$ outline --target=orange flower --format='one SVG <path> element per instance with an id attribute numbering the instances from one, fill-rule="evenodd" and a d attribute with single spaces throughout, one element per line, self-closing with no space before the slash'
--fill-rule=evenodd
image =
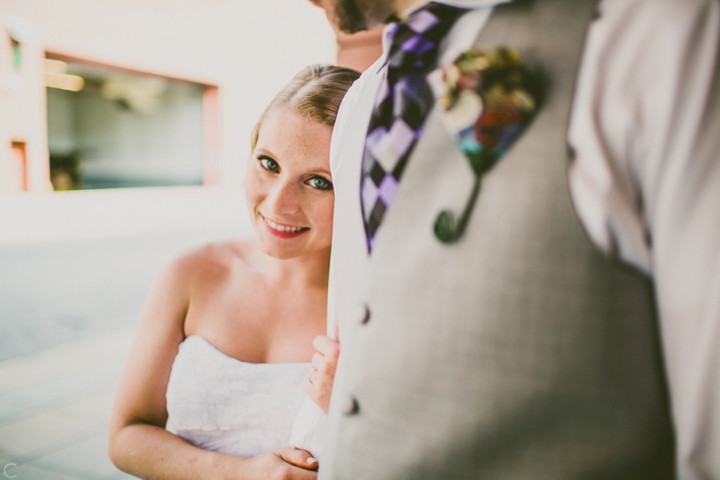
<path id="1" fill-rule="evenodd" d="M 487 110 L 478 120 L 475 125 L 474 132 L 477 139 L 485 149 L 493 149 L 497 147 L 501 140 L 499 136 L 503 131 L 514 124 L 522 124 L 524 120 L 524 116 L 521 111 L 515 108 L 501 106 L 496 108 Z"/>

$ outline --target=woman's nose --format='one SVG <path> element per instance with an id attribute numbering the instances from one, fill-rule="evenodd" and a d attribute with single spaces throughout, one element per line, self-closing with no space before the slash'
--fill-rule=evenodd
<path id="1" fill-rule="evenodd" d="M 299 209 L 299 199 L 300 193 L 298 187 L 294 184 L 290 182 L 278 182 L 271 191 L 267 199 L 272 213 L 280 215 L 290 215 L 296 213 Z"/>

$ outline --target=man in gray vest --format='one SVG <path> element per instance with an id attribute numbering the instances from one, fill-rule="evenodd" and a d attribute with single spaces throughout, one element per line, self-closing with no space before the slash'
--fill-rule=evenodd
<path id="1" fill-rule="evenodd" d="M 720 3 L 715 0 L 385 0 L 316 0 L 339 29 L 351 32 L 386 24 L 383 55 L 356 83 L 346 97 L 334 131 L 331 165 L 336 198 L 329 317 L 340 324 L 341 351 L 330 409 L 330 432 L 320 464 L 321 480 L 444 479 L 720 479 Z"/>

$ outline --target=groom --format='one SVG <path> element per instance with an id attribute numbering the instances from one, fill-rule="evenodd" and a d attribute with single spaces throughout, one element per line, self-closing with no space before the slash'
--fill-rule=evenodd
<path id="1" fill-rule="evenodd" d="M 330 432 L 321 463 L 321 480 L 438 479 L 720 479 L 720 6 L 716 0 L 443 0 L 428 4 L 421 0 L 317 0 L 337 27 L 348 32 L 399 22 L 385 30 L 385 55 L 356 82 L 343 103 L 333 137 L 331 164 L 336 197 L 329 316 L 340 323 L 342 350 L 330 410 Z M 452 65 L 459 54 L 472 50 L 465 64 Z M 528 71 L 543 79 L 523 87 Z M 494 67 L 496 85 L 482 72 Z"/>

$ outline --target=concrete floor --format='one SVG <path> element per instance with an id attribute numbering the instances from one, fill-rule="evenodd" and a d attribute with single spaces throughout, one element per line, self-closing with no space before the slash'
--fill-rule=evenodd
<path id="1" fill-rule="evenodd" d="M 33 480 L 48 479 L 108 480 L 134 478 L 117 470 L 107 457 L 107 426 L 117 385 L 134 333 L 134 328 L 124 328 L 113 332 L 70 342 L 29 355 L 19 357 L 0 363 L 0 467 L 5 468 L 6 477 Z"/>
<path id="2" fill-rule="evenodd" d="M 133 478 L 116 469 L 107 457 L 107 426 L 117 384 L 129 350 L 145 294 L 159 268 L 179 252 L 208 241 L 233 237 L 239 234 L 236 229 L 183 232 L 159 236 L 120 238 L 46 244 L 0 247 L 0 470 L 0 478 L 16 478 L 20 480 L 109 480 Z"/>

